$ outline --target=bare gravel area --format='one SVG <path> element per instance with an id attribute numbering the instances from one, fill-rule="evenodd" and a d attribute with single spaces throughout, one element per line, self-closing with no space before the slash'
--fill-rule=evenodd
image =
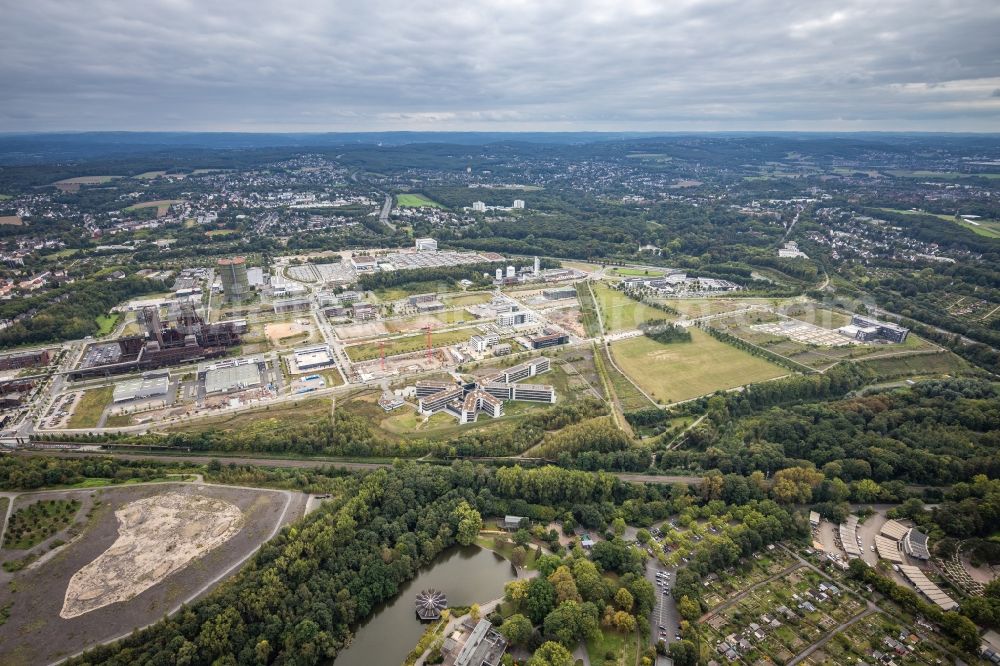
<path id="1" fill-rule="evenodd" d="M 238 564 L 272 535 L 279 524 L 286 524 L 302 516 L 306 498 L 304 494 L 188 483 L 139 485 L 52 493 L 53 497 L 89 499 L 101 501 L 81 535 L 39 566 L 12 573 L 0 573 L 0 608 L 11 604 L 9 619 L 0 628 L 0 662 L 6 666 L 47 664 L 77 653 L 88 647 L 126 635 L 135 629 L 152 623 L 210 589 L 219 581 L 239 569 Z M 127 599 L 99 605 L 72 617 L 61 617 L 71 579 L 119 542 L 121 525 L 116 513 L 137 502 L 164 495 L 189 496 L 192 502 L 205 502 L 197 498 L 214 499 L 237 508 L 241 515 L 237 531 L 221 543 L 167 573 L 161 580 Z M 203 534 L 193 533 L 194 538 L 204 538 Z"/>

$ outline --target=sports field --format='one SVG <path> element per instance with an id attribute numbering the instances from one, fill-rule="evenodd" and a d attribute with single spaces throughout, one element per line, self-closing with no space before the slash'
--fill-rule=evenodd
<path id="1" fill-rule="evenodd" d="M 443 205 L 419 194 L 396 194 L 397 205 L 400 207 L 423 207 L 444 208 Z"/>
<path id="2" fill-rule="evenodd" d="M 672 315 L 640 303 L 617 291 L 599 282 L 592 284 L 597 303 L 601 311 L 605 332 L 611 332 L 636 329 L 642 323 L 650 320 L 661 319 L 674 319 Z"/>
<path id="3" fill-rule="evenodd" d="M 691 327 L 692 343 L 662 344 L 643 336 L 612 343 L 611 348 L 615 361 L 624 372 L 655 399 L 661 403 L 671 403 L 788 374 L 788 370 L 714 339 L 702 331 Z"/>

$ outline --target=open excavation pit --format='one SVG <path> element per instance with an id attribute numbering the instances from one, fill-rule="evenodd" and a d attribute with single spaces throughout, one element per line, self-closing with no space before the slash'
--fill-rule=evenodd
<path id="1" fill-rule="evenodd" d="M 243 514 L 237 506 L 222 499 L 172 492 L 135 501 L 125 505 L 115 513 L 119 526 L 118 538 L 108 549 L 73 575 L 67 588 L 60 617 L 70 619 L 113 603 L 130 600 L 185 566 L 223 544 L 239 532 L 243 524 Z"/>

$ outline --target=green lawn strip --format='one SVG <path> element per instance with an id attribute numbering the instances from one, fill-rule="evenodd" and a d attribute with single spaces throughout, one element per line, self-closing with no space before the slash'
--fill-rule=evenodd
<path id="1" fill-rule="evenodd" d="M 98 336 L 104 336 L 110 334 L 120 320 L 121 316 L 120 314 L 109 314 L 96 317 L 96 321 L 98 325 Z"/>
<path id="2" fill-rule="evenodd" d="M 110 402 L 113 394 L 113 387 L 108 386 L 85 391 L 69 420 L 68 428 L 85 428 L 96 427 L 105 408 Z"/>
<path id="3" fill-rule="evenodd" d="M 668 314 L 637 301 L 616 290 L 609 287 L 602 283 L 594 283 L 593 288 L 604 326 L 605 332 L 611 332 L 636 329 L 644 322 L 651 320 L 667 318 Z"/>

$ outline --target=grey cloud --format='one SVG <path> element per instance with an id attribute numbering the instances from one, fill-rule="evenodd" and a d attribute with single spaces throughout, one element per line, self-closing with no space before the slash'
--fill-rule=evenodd
<path id="1" fill-rule="evenodd" d="M 544 2 L 505 0 L 338 0 L 212 0 L 90 0 L 85 9 L 70 0 L 7 1 L 5 39 L 0 41 L 0 130 L 103 129 L 281 130 L 454 129 L 857 129 L 1000 130 L 1000 45 L 1000 3 L 990 0 L 950 3 L 931 0 L 864 1 L 722 0 L 551 0 Z"/>

